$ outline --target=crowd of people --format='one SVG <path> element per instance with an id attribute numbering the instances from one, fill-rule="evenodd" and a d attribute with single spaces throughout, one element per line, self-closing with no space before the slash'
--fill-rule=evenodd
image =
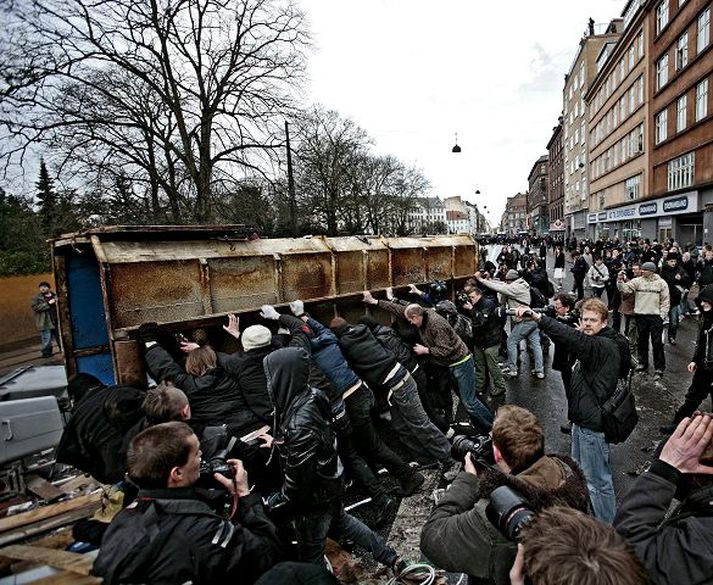
<path id="1" fill-rule="evenodd" d="M 230 314 L 221 331 L 194 330 L 186 337 L 169 335 L 150 322 L 138 328 L 147 368 L 156 385 L 148 390 L 104 385 L 82 373 L 69 386 L 74 412 L 57 452 L 57 460 L 81 468 L 103 482 L 123 485 L 124 503 L 108 527 L 85 521 L 74 534 L 102 545 L 93 570 L 108 583 L 207 583 L 228 577 L 247 583 L 335 583 L 325 556 L 327 538 L 356 543 L 400 579 L 426 570 L 387 544 L 376 528 L 394 517 L 399 499 L 431 487 L 423 472 L 447 489 L 437 500 L 421 531 L 421 552 L 436 569 L 467 574 L 470 584 L 711 583 L 713 544 L 708 529 L 713 486 L 713 420 L 698 411 L 713 382 L 713 250 L 682 249 L 674 243 L 541 240 L 504 246 L 496 258 L 482 258 L 481 269 L 455 291 L 442 281 L 381 294 L 363 291 L 364 316 L 352 322 L 354 311 L 320 320 L 299 299 L 282 312 L 267 304 L 259 312 L 263 321 L 241 330 L 238 317 Z M 669 344 L 675 344 L 679 321 L 700 312 L 696 352 L 687 368 L 694 376 L 683 405 L 673 415 L 652 467 L 639 477 L 617 507 L 610 461 L 610 444 L 626 439 L 611 434 L 606 405 L 636 372 L 645 376 L 652 351 L 655 381 L 665 372 L 664 327 Z M 542 425 L 534 413 L 507 401 L 508 381 L 520 377 L 528 362 L 533 384 L 551 384 L 557 371 L 567 399 L 571 454 L 547 451 Z M 370 499 L 364 523 L 344 508 L 345 484 L 352 483 Z M 573 292 L 563 290 L 567 267 L 573 275 Z M 674 497 L 682 504 L 663 521 Z M 548 249 L 554 261 L 552 277 L 547 271 Z M 687 298 L 693 286 L 700 288 L 695 300 Z"/>

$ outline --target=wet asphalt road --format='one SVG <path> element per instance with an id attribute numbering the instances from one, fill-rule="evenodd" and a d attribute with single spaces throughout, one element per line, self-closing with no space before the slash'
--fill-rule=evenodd
<path id="1" fill-rule="evenodd" d="M 676 408 L 682 401 L 692 376 L 685 370 L 693 353 L 697 328 L 697 317 L 689 316 L 680 323 L 676 346 L 665 344 L 666 370 L 661 381 L 653 381 L 653 367 L 648 373 L 636 374 L 633 383 L 640 420 L 631 437 L 623 444 L 611 446 L 612 463 L 617 500 L 621 500 L 635 478 L 651 460 L 653 449 L 661 438 L 658 428 L 669 423 Z M 540 381 L 530 377 L 529 357 L 523 349 L 521 353 L 520 377 L 509 380 L 505 401 L 528 408 L 538 416 L 545 429 L 547 450 L 551 452 L 569 453 L 571 444 L 569 436 L 560 432 L 560 425 L 566 422 L 566 402 L 559 372 L 550 369 L 552 355 L 545 356 L 546 378 Z M 571 275 L 568 271 L 563 290 L 570 291 L 572 284 Z M 553 260 L 551 255 L 548 259 L 548 271 L 551 278 Z M 488 254 L 496 256 L 499 250 L 494 250 Z M 707 400 L 703 405 L 704 409 L 710 408 Z M 567 270 L 572 266 L 568 259 Z M 689 297 L 694 298 L 695 288 Z"/>

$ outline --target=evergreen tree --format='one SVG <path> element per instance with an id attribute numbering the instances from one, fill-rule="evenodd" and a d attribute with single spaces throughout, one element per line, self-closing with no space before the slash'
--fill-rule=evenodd
<path id="1" fill-rule="evenodd" d="M 39 181 L 36 184 L 37 191 L 36 196 L 39 206 L 39 215 L 44 235 L 47 237 L 54 237 L 58 235 L 57 231 L 57 195 L 54 188 L 54 181 L 50 176 L 44 160 L 41 160 Z"/>

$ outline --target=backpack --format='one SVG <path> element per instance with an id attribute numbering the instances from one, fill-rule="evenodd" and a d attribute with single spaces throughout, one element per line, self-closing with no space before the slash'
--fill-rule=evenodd
<path id="1" fill-rule="evenodd" d="M 435 308 L 436 312 L 447 320 L 451 326 L 462 340 L 467 344 L 472 340 L 473 332 L 472 322 L 470 318 L 458 312 L 456 306 L 450 301 L 445 300 L 438 303 Z"/>
<path id="2" fill-rule="evenodd" d="M 532 308 L 543 308 L 547 306 L 548 302 L 547 298 L 543 294 L 540 290 L 535 287 L 531 286 L 530 289 L 530 302 L 529 306 Z"/>
<path id="3" fill-rule="evenodd" d="M 605 439 L 608 443 L 615 444 L 625 441 L 633 431 L 638 422 L 638 414 L 636 410 L 635 396 L 631 388 L 632 382 L 632 366 L 628 340 L 621 334 L 617 332 L 616 341 L 621 358 L 616 388 L 610 397 L 601 405 L 602 423 Z"/>

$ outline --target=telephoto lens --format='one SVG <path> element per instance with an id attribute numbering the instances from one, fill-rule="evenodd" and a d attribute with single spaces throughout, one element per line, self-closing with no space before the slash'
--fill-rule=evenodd
<path id="1" fill-rule="evenodd" d="M 519 541 L 522 530 L 534 518 L 535 514 L 526 500 L 515 490 L 509 486 L 503 485 L 492 491 L 489 498 L 489 503 L 486 509 L 486 515 L 492 524 L 498 528 L 505 537 L 512 541 Z"/>

